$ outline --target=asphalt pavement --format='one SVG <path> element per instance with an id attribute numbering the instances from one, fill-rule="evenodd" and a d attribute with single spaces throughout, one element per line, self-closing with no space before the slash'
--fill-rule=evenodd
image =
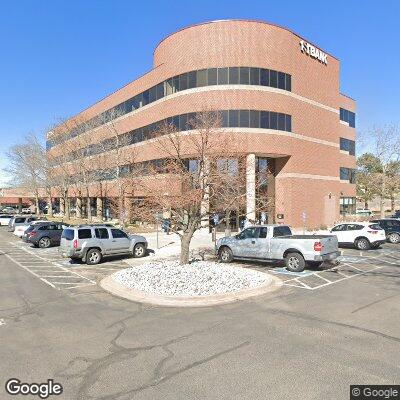
<path id="1" fill-rule="evenodd" d="M 127 267 L 125 259 L 112 259 L 92 270 L 83 264 L 72 265 L 63 263 L 55 250 L 42 251 L 25 247 L 2 228 L 0 235 L 0 372 L 1 379 L 0 399 L 16 398 L 27 399 L 40 397 L 7 395 L 4 384 L 9 378 L 17 378 L 23 382 L 45 382 L 50 378 L 63 385 L 63 393 L 50 399 L 104 400 L 159 399 L 167 400 L 194 399 L 349 399 L 349 384 L 399 384 L 400 310 L 400 246 L 385 245 L 380 250 L 361 253 L 350 249 L 346 250 L 339 266 L 327 266 L 324 270 L 308 271 L 299 276 L 288 274 L 278 266 L 249 263 L 245 267 L 267 270 L 285 281 L 280 290 L 263 296 L 227 305 L 207 308 L 165 308 L 133 303 L 105 293 L 97 284 L 98 280 L 115 270 Z"/>

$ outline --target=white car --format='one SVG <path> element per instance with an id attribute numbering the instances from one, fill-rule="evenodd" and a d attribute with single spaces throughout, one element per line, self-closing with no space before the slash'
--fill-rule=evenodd
<path id="1" fill-rule="evenodd" d="M 16 226 L 13 232 L 13 234 L 17 236 L 18 237 L 22 238 L 22 237 L 27 229 L 30 227 L 28 226 L 34 225 L 38 223 L 45 222 L 49 222 L 47 221 L 39 220 L 41 221 L 34 221 Z"/>
<path id="2" fill-rule="evenodd" d="M 365 222 L 344 222 L 336 225 L 329 231 L 337 237 L 340 246 L 343 245 L 351 245 L 360 250 L 367 250 L 371 248 L 377 248 L 382 244 L 386 242 L 386 236 L 385 232 L 377 223 Z"/>
<path id="3" fill-rule="evenodd" d="M 0 215 L 0 226 L 8 226 L 8 224 L 10 220 L 13 216 L 11 215 Z"/>

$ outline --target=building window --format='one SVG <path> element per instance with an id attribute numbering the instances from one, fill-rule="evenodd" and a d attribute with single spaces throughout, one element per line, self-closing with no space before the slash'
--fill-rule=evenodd
<path id="1" fill-rule="evenodd" d="M 344 215 L 351 214 L 355 214 L 356 212 L 356 198 L 354 197 L 341 197 L 340 200 L 340 214 L 344 216 Z"/>
<path id="2" fill-rule="evenodd" d="M 348 181 L 353 184 L 355 183 L 356 172 L 355 169 L 348 168 L 344 167 L 340 167 L 340 180 Z"/>
<path id="3" fill-rule="evenodd" d="M 349 126 L 355 128 L 355 113 L 345 109 L 341 108 L 340 109 L 340 120 L 345 122 L 348 123 Z"/>
<path id="4" fill-rule="evenodd" d="M 60 135 L 49 141 L 47 145 L 48 150 L 54 146 L 80 134 L 88 130 L 101 125 L 115 118 L 147 105 L 162 98 L 184 90 L 200 87 L 216 85 L 236 84 L 268 86 L 284 90 L 291 91 L 291 75 L 286 73 L 262 68 L 248 67 L 230 67 L 228 68 L 212 68 L 188 72 L 172 77 L 141 93 L 140 93 L 129 99 L 104 112 L 66 134 Z M 348 122 L 350 126 L 354 125 L 355 114 L 341 108 L 340 115 Z"/>
<path id="5" fill-rule="evenodd" d="M 350 140 L 345 138 L 340 138 L 340 150 L 347 151 L 349 154 L 354 156 L 355 154 L 355 141 Z"/>

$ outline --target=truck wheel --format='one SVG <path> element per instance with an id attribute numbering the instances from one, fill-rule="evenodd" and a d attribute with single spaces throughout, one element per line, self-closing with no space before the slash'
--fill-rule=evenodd
<path id="1" fill-rule="evenodd" d="M 355 247 L 359 250 L 369 250 L 370 248 L 370 242 L 365 238 L 360 238 L 355 241 Z"/>
<path id="2" fill-rule="evenodd" d="M 288 253 L 285 258 L 285 265 L 288 270 L 292 272 L 302 272 L 305 268 L 306 263 L 302 255 L 298 253 Z"/>
<path id="3" fill-rule="evenodd" d="M 87 252 L 86 257 L 86 264 L 89 265 L 93 265 L 98 264 L 101 260 L 102 257 L 101 252 L 97 249 L 91 249 Z"/>
<path id="4" fill-rule="evenodd" d="M 51 241 L 49 237 L 43 237 L 39 240 L 38 244 L 40 248 L 46 248 L 50 247 L 51 243 Z"/>
<path id="5" fill-rule="evenodd" d="M 133 255 L 135 258 L 139 258 L 144 256 L 146 252 L 145 246 L 142 244 L 140 243 L 135 245 L 133 251 Z"/>
<path id="6" fill-rule="evenodd" d="M 230 248 L 225 246 L 220 249 L 218 254 L 219 258 L 220 261 L 224 263 L 228 263 L 232 261 L 233 259 L 233 254 Z"/>
<path id="7" fill-rule="evenodd" d="M 388 237 L 389 242 L 395 244 L 399 243 L 400 241 L 400 235 L 397 233 L 391 233 Z"/>

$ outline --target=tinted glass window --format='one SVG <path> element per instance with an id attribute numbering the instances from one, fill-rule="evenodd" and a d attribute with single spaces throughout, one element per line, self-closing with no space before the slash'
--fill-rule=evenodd
<path id="1" fill-rule="evenodd" d="M 270 112 L 270 129 L 277 129 L 278 127 L 278 117 L 276 112 Z"/>
<path id="2" fill-rule="evenodd" d="M 249 127 L 249 110 L 240 110 L 239 114 L 240 122 L 240 127 Z"/>
<path id="3" fill-rule="evenodd" d="M 247 67 L 240 67 L 240 84 L 247 84 L 247 86 L 250 82 L 249 68 Z"/>
<path id="4" fill-rule="evenodd" d="M 259 68 L 250 68 L 250 84 L 253 85 L 259 85 L 260 83 L 260 72 Z"/>
<path id="5" fill-rule="evenodd" d="M 15 218 L 15 223 L 21 223 L 25 222 L 26 218 Z"/>
<path id="6" fill-rule="evenodd" d="M 186 74 L 181 74 L 179 80 L 179 84 L 180 90 L 186 90 L 188 87 L 188 75 Z"/>
<path id="7" fill-rule="evenodd" d="M 236 236 L 240 239 L 249 239 L 254 238 L 256 237 L 257 231 L 258 228 L 248 228 L 244 230 L 238 235 Z"/>
<path id="8" fill-rule="evenodd" d="M 269 129 L 270 128 L 269 119 L 269 114 L 271 114 L 267 111 L 261 111 L 260 114 L 260 127 L 265 129 Z"/>
<path id="9" fill-rule="evenodd" d="M 229 125 L 229 112 L 226 110 L 220 112 L 220 118 L 221 126 L 224 127 L 228 127 Z"/>
<path id="10" fill-rule="evenodd" d="M 250 111 L 250 127 L 255 128 L 259 128 L 260 126 L 260 112 L 258 111 Z"/>
<path id="11" fill-rule="evenodd" d="M 188 88 L 195 88 L 197 85 L 197 75 L 195 71 L 188 73 Z"/>
<path id="12" fill-rule="evenodd" d="M 239 125 L 239 111 L 237 110 L 229 110 L 229 126 L 232 127 L 238 127 Z"/>
<path id="13" fill-rule="evenodd" d="M 350 231 L 361 230 L 365 227 L 363 225 L 353 224 L 347 224 L 347 230 Z"/>
<path id="14" fill-rule="evenodd" d="M 332 232 L 341 231 L 347 230 L 346 229 L 346 225 L 339 225 L 337 226 L 333 228 L 332 227 Z"/>
<path id="15" fill-rule="evenodd" d="M 197 87 L 207 86 L 207 75 L 208 73 L 206 69 L 202 70 L 197 71 Z"/>
<path id="16" fill-rule="evenodd" d="M 155 101 L 156 99 L 156 87 L 151 87 L 153 88 L 149 89 L 149 101 L 150 103 Z"/>
<path id="17" fill-rule="evenodd" d="M 164 83 L 161 83 L 157 85 L 156 88 L 157 95 L 157 99 L 160 99 L 164 97 Z"/>
<path id="18" fill-rule="evenodd" d="M 239 68 L 237 67 L 230 67 L 229 70 L 229 84 L 238 84 L 239 82 Z"/>
<path id="19" fill-rule="evenodd" d="M 91 229 L 79 229 L 78 232 L 78 238 L 81 239 L 91 238 L 92 236 Z"/>
<path id="20" fill-rule="evenodd" d="M 222 85 L 223 84 L 228 84 L 228 68 L 219 68 L 218 71 L 218 84 Z"/>
<path id="21" fill-rule="evenodd" d="M 286 78 L 285 89 L 289 91 L 291 91 L 291 75 L 287 74 L 286 73 Z"/>
<path id="22" fill-rule="evenodd" d="M 278 88 L 283 89 L 285 89 L 286 74 L 282 72 L 278 72 Z"/>
<path id="23" fill-rule="evenodd" d="M 276 88 L 277 86 L 277 82 L 278 84 L 277 79 L 278 81 L 277 75 L 277 71 L 271 70 L 270 71 L 270 85 L 271 87 L 275 87 Z"/>
<path id="24" fill-rule="evenodd" d="M 292 233 L 291 232 L 290 228 L 287 226 L 282 226 L 278 227 L 274 227 L 273 236 L 273 237 L 282 236 L 291 236 Z"/>
<path id="25" fill-rule="evenodd" d="M 64 229 L 62 233 L 62 236 L 61 237 L 66 239 L 67 240 L 73 240 L 74 236 L 74 230 L 70 229 Z"/>
<path id="26" fill-rule="evenodd" d="M 268 229 L 269 228 L 263 227 L 261 229 L 260 227 L 259 234 L 259 238 L 265 238 L 267 237 Z"/>
<path id="27" fill-rule="evenodd" d="M 291 117 L 290 115 L 286 115 L 286 126 L 285 124 L 286 131 L 291 132 L 292 130 L 291 121 Z"/>
<path id="28" fill-rule="evenodd" d="M 105 228 L 96 228 L 95 230 L 96 238 L 103 239 L 108 239 L 109 237 L 108 230 Z"/>
<path id="29" fill-rule="evenodd" d="M 382 227 L 378 224 L 372 224 L 368 226 L 370 227 L 369 228 L 376 230 L 382 230 Z"/>
<path id="30" fill-rule="evenodd" d="M 112 234 L 113 238 L 127 238 L 127 234 L 124 232 L 118 229 L 111 229 Z"/>
<path id="31" fill-rule="evenodd" d="M 278 129 L 281 130 L 285 130 L 285 121 L 286 119 L 285 114 L 279 113 L 278 116 Z"/>
<path id="32" fill-rule="evenodd" d="M 269 70 L 267 69 L 260 69 L 260 85 L 265 86 L 269 86 L 270 84 L 269 74 Z"/>
<path id="33" fill-rule="evenodd" d="M 217 85 L 217 68 L 210 68 L 212 69 L 208 69 L 208 85 Z"/>

